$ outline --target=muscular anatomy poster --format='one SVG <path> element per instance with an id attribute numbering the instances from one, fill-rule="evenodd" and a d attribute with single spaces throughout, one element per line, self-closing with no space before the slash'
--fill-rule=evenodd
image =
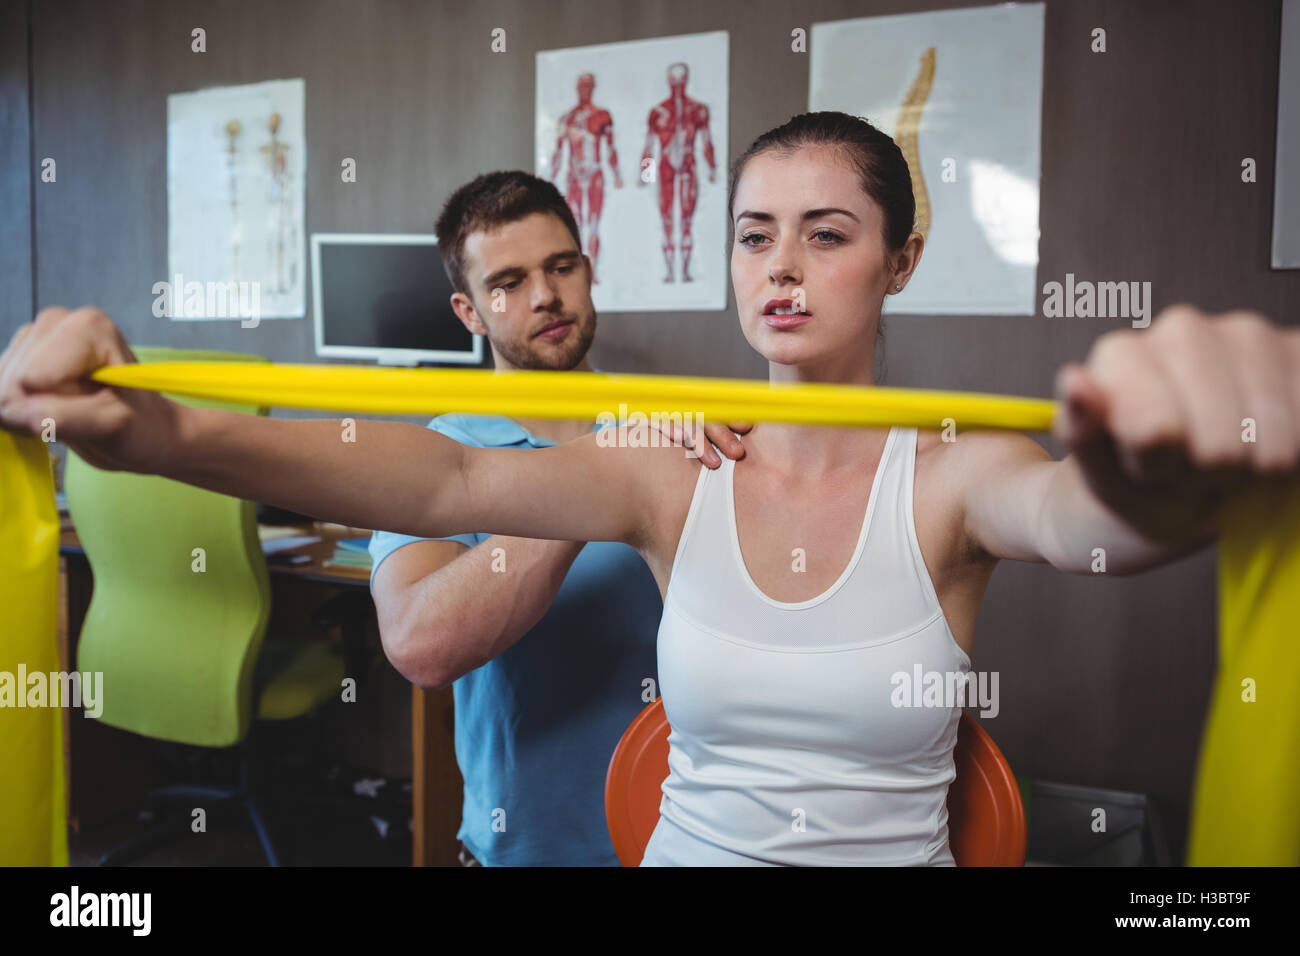
<path id="1" fill-rule="evenodd" d="M 728 272 L 726 253 L 726 207 L 728 33 L 717 32 L 542 52 L 537 55 L 536 128 L 536 172 L 554 182 L 566 198 L 579 225 L 583 248 L 595 266 L 594 304 L 600 312 L 725 309 Z"/>
<path id="2" fill-rule="evenodd" d="M 1039 227 L 1040 141 L 1044 6 L 1037 3 L 874 17 L 814 24 L 811 36 L 810 110 L 834 109 L 860 115 L 894 137 L 909 162 L 917 205 L 917 229 L 927 237 L 920 267 L 903 294 L 886 297 L 886 312 L 934 314 L 1035 314 Z"/>

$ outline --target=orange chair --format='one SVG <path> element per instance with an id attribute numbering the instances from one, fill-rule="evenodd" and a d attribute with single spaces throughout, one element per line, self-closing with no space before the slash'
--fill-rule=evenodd
<path id="1" fill-rule="evenodd" d="M 956 776 L 948 791 L 949 847 L 958 866 L 1023 866 L 1027 839 L 1026 816 L 1018 787 L 1008 763 L 987 732 L 963 710 L 955 752 Z M 628 727 L 615 750 L 606 776 L 605 797 L 607 824 L 618 857 L 623 866 L 638 866 L 659 817 L 662 784 L 668 775 L 669 727 L 660 698 L 645 708 Z"/>

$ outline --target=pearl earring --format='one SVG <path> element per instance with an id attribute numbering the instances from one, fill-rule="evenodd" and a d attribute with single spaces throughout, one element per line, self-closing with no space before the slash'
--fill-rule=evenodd
<path id="1" fill-rule="evenodd" d="M 899 290 L 901 290 L 901 285 L 896 285 L 895 287 L 896 291 Z"/>

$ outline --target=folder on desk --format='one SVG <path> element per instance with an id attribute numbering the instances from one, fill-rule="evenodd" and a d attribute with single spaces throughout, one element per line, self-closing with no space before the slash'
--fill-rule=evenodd
<path id="1" fill-rule="evenodd" d="M 263 553 L 269 555 L 295 549 L 307 545 L 316 543 L 321 540 L 320 536 L 308 535 L 292 535 L 272 538 L 261 542 Z"/>
<path id="2" fill-rule="evenodd" d="M 363 568 L 371 568 L 372 562 L 369 550 L 369 538 L 338 539 L 333 555 L 324 563 L 328 565 Z"/>

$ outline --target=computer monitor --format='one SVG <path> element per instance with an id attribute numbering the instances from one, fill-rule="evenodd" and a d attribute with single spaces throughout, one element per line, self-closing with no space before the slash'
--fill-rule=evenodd
<path id="1" fill-rule="evenodd" d="M 450 309 L 452 289 L 436 250 L 436 236 L 417 234 L 346 234 L 316 233 L 311 236 L 315 349 L 317 356 L 372 359 L 384 365 L 415 365 L 423 363 L 481 364 L 483 355 L 482 337 L 469 332 Z"/>

